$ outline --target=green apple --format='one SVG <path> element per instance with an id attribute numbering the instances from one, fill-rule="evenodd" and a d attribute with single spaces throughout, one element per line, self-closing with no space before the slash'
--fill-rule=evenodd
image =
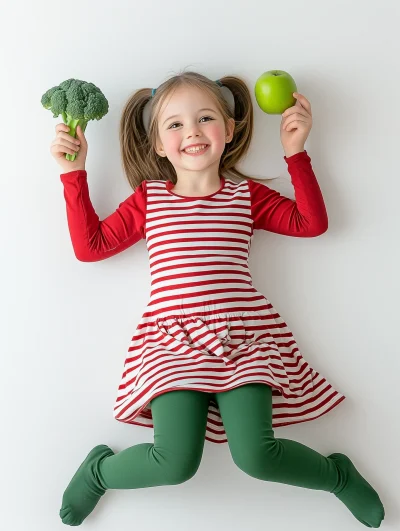
<path id="1" fill-rule="evenodd" d="M 296 100 L 292 94 L 297 91 L 296 83 L 290 74 L 281 70 L 272 70 L 263 73 L 256 82 L 255 87 L 255 97 L 260 108 L 267 114 L 281 114 L 288 108 L 296 104 Z"/>

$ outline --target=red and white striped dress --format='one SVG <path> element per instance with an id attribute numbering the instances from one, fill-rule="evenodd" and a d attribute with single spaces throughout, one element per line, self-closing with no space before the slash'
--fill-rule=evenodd
<path id="1" fill-rule="evenodd" d="M 251 382 L 265 383 L 273 388 L 273 428 L 316 419 L 338 405 L 346 397 L 337 391 L 316 371 L 303 358 L 288 326 L 264 295 L 253 287 L 248 261 L 254 229 L 261 229 L 297 237 L 316 237 L 327 230 L 327 216 L 323 199 L 308 154 L 304 151 L 286 159 L 297 199 L 293 201 L 264 185 L 248 179 L 238 183 L 222 176 L 220 189 L 207 197 L 184 197 L 173 193 L 173 182 L 157 180 L 143 181 L 112 215 L 100 221 L 90 201 L 86 171 L 80 170 L 62 174 L 69 227 L 75 254 L 81 261 L 97 261 L 115 255 L 144 238 L 148 248 L 151 276 L 151 291 L 149 301 L 130 343 L 114 409 L 114 417 L 121 422 L 153 427 L 150 401 L 159 395 L 174 389 L 189 389 L 212 393 L 223 392 Z M 207 423 L 206 440 L 217 443 L 228 442 L 216 402 L 211 396 Z"/>

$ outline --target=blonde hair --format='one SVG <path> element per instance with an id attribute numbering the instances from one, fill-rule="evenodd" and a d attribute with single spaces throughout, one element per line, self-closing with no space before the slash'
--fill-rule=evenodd
<path id="1" fill-rule="evenodd" d="M 234 96 L 235 110 L 233 116 L 228 104 L 216 83 L 200 73 L 191 71 L 178 74 L 161 84 L 157 89 L 155 94 L 151 99 L 152 88 L 139 89 L 130 96 L 123 110 L 120 125 L 120 144 L 123 167 L 130 186 L 135 190 L 143 180 L 169 180 L 176 184 L 177 180 L 176 171 L 167 157 L 162 157 L 157 154 L 155 148 L 158 137 L 158 114 L 165 99 L 177 88 L 183 86 L 193 87 L 208 91 L 213 98 L 227 125 L 229 117 L 236 121 L 232 141 L 226 145 L 220 160 L 219 173 L 225 176 L 262 182 L 267 179 L 258 179 L 245 175 L 234 166 L 245 156 L 249 148 L 253 133 L 253 106 L 249 90 L 245 82 L 237 76 L 227 76 L 220 78 L 221 83 L 230 89 Z M 151 98 L 149 132 L 145 130 L 143 122 L 143 109 Z"/>

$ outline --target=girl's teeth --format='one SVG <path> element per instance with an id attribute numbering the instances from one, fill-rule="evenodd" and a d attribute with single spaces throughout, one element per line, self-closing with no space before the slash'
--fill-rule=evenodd
<path id="1" fill-rule="evenodd" d="M 204 146 L 200 148 L 191 148 L 184 150 L 187 152 L 197 152 L 202 150 L 205 149 L 206 146 Z"/>

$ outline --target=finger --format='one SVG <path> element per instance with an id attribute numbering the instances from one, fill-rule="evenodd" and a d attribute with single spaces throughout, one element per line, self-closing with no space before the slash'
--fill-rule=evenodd
<path id="1" fill-rule="evenodd" d="M 297 104 L 287 109 L 282 113 L 282 117 L 284 118 L 292 114 L 297 113 L 306 117 L 309 116 L 308 111 L 303 107 L 300 104 L 296 103 Z"/>
<path id="2" fill-rule="evenodd" d="M 311 118 L 307 115 L 306 117 L 305 115 L 298 112 L 291 114 L 282 120 L 282 127 L 285 127 L 292 122 L 294 122 L 297 120 L 308 123 L 312 122 L 312 118 Z"/>
<path id="3" fill-rule="evenodd" d="M 59 132 L 57 136 L 59 138 L 61 138 L 68 142 L 72 143 L 73 144 L 80 145 L 80 143 L 81 143 L 79 139 L 73 137 L 68 133 L 63 132 Z"/>
<path id="4" fill-rule="evenodd" d="M 69 141 L 62 138 L 57 138 L 52 144 L 57 152 L 59 151 L 67 153 L 67 152 L 71 154 L 76 153 L 79 151 L 80 147 L 72 142 Z"/>
<path id="5" fill-rule="evenodd" d="M 282 125 L 282 129 L 285 130 L 289 130 L 300 123 L 300 122 L 308 124 L 308 121 L 300 118 L 296 118 L 290 117 L 286 119 Z"/>
<path id="6" fill-rule="evenodd" d="M 307 98 L 303 95 L 299 93 L 295 92 L 294 91 L 293 95 L 296 99 L 299 104 L 305 108 L 310 115 L 312 114 L 311 111 L 311 104 Z"/>
<path id="7" fill-rule="evenodd" d="M 56 153 L 61 153 L 76 154 L 79 152 L 79 148 L 77 146 L 76 148 L 62 144 L 57 144 L 53 146 L 52 147 L 52 151 L 54 151 Z"/>
<path id="8" fill-rule="evenodd" d="M 50 150 L 52 154 L 58 158 L 66 154 L 68 154 L 72 155 L 77 154 L 77 151 L 68 147 L 62 145 L 56 144 L 57 145 L 52 145 Z"/>
<path id="9" fill-rule="evenodd" d="M 70 130 L 69 126 L 68 126 L 62 122 L 58 124 L 57 124 L 55 129 L 56 129 L 57 134 L 60 131 L 64 131 L 68 132 Z"/>
<path id="10" fill-rule="evenodd" d="M 282 128 L 286 128 L 287 125 L 292 122 L 298 120 L 308 122 L 312 121 L 311 117 L 300 112 L 292 112 L 294 113 L 290 114 L 284 118 L 282 118 Z"/>
<path id="11" fill-rule="evenodd" d="M 70 135 L 66 134 L 66 136 L 62 136 L 66 133 L 59 133 L 55 139 L 53 141 L 51 145 L 64 145 L 69 147 L 73 149 L 77 147 L 81 147 L 77 144 L 76 139 L 72 138 Z"/>
<path id="12" fill-rule="evenodd" d="M 77 159 L 80 155 L 80 158 L 86 158 L 86 156 L 88 148 L 88 144 L 81 126 L 78 126 L 77 131 L 77 135 L 81 143 L 80 144 L 81 149 L 80 150 L 77 154 Z"/>
<path id="13" fill-rule="evenodd" d="M 86 138 L 82 129 L 81 126 L 78 126 L 77 129 L 77 136 L 79 140 L 80 140 L 82 144 L 86 144 Z"/>
<path id="14" fill-rule="evenodd" d="M 295 98 L 296 100 L 295 105 L 292 106 L 286 109 L 282 114 L 282 116 L 286 116 L 289 115 L 294 112 L 299 112 L 300 109 L 306 111 L 305 107 L 302 106 L 299 95 L 299 94 L 295 92 L 294 91 L 293 96 L 297 95 L 299 97 Z"/>

